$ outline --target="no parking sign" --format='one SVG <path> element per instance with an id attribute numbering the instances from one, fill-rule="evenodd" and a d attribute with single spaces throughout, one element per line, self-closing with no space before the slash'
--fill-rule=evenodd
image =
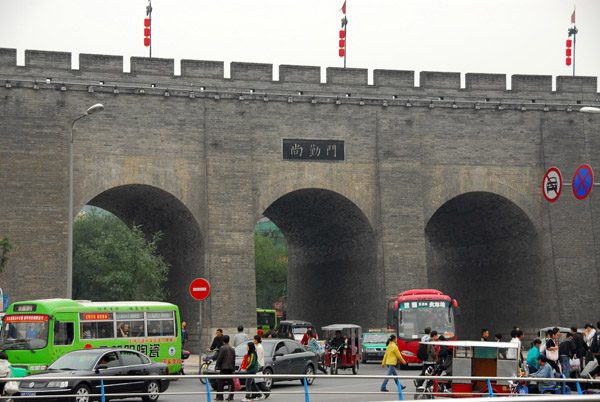
<path id="1" fill-rule="evenodd" d="M 577 168 L 573 177 L 572 184 L 572 190 L 574 195 L 577 199 L 582 200 L 586 198 L 590 193 L 593 187 L 594 180 L 592 168 L 588 164 L 584 164 Z"/>

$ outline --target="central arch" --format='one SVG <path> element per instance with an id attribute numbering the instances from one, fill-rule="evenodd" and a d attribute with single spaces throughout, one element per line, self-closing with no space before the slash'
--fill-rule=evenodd
<path id="1" fill-rule="evenodd" d="M 115 187 L 102 192 L 89 201 L 88 205 L 99 207 L 112 213 L 122 220 L 127 226 L 139 225 L 144 233 L 149 235 L 161 230 L 163 236 L 159 244 L 159 252 L 170 266 L 166 288 L 169 294 L 168 301 L 179 306 L 181 319 L 194 320 L 199 315 L 198 304 L 191 302 L 188 292 L 182 290 L 182 284 L 189 284 L 195 278 L 205 276 L 204 251 L 204 242 L 199 224 L 188 208 L 177 198 L 168 192 L 153 186 L 138 184 L 129 184 Z"/>
<path id="2" fill-rule="evenodd" d="M 309 320 L 318 330 L 322 326 L 334 323 L 355 323 L 365 327 L 374 326 L 383 319 L 380 315 L 383 308 L 380 301 L 381 289 L 381 280 L 377 264 L 377 243 L 375 233 L 364 213 L 352 201 L 333 191 L 315 188 L 309 188 L 290 192 L 279 198 L 262 213 L 277 225 L 285 237 L 288 245 L 288 272 L 287 319 Z"/>
<path id="3" fill-rule="evenodd" d="M 555 280 L 542 270 L 543 263 L 541 241 L 531 219 L 513 202 L 499 195 L 482 191 L 465 193 L 449 200 L 434 213 L 425 227 L 427 270 L 429 286 L 443 291 L 459 301 L 462 315 L 457 320 L 457 334 L 464 339 L 479 339 L 481 328 L 488 328 L 492 335 L 499 332 L 503 334 L 503 340 L 509 340 L 510 331 L 515 325 L 531 333 L 537 328 L 557 321 L 555 310 L 550 302 L 555 291 L 551 288 Z"/>

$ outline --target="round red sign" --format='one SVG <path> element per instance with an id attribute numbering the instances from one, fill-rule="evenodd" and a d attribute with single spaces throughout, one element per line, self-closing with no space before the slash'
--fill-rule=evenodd
<path id="1" fill-rule="evenodd" d="M 193 298 L 197 300 L 204 300 L 209 296 L 210 292 L 210 287 L 209 282 L 202 278 L 198 278 L 191 282 L 190 289 L 190 293 Z"/>

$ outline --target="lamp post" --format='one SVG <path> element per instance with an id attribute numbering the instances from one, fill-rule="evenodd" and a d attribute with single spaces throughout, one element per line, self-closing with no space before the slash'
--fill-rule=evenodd
<path id="1" fill-rule="evenodd" d="M 69 178 L 68 221 L 68 238 L 67 283 L 67 298 L 72 298 L 73 272 L 72 262 L 73 256 L 73 219 L 72 215 L 73 205 L 73 150 L 74 128 L 75 122 L 87 116 L 104 110 L 104 105 L 97 103 L 87 109 L 86 113 L 79 116 L 72 121 L 71 126 L 69 142 Z"/>
<path id="2" fill-rule="evenodd" d="M 600 108 L 596 107 L 586 106 L 587 107 L 583 107 L 578 111 L 585 113 L 600 113 Z"/>

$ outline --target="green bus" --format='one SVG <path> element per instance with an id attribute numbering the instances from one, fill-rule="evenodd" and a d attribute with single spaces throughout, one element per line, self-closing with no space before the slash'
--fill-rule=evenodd
<path id="1" fill-rule="evenodd" d="M 277 311 L 270 309 L 263 309 L 257 308 L 257 329 L 262 329 L 265 333 L 276 328 L 277 326 Z"/>
<path id="2" fill-rule="evenodd" d="M 132 349 L 145 354 L 153 360 L 168 364 L 170 374 L 178 373 L 181 369 L 181 348 L 180 319 L 178 307 L 169 303 L 141 301 L 117 302 L 101 302 L 79 301 L 67 299 L 42 299 L 13 303 L 8 307 L 0 333 L 0 350 L 5 350 L 12 366 L 26 369 L 28 374 L 43 370 L 56 359 L 69 351 L 87 348 L 120 347 Z"/>

